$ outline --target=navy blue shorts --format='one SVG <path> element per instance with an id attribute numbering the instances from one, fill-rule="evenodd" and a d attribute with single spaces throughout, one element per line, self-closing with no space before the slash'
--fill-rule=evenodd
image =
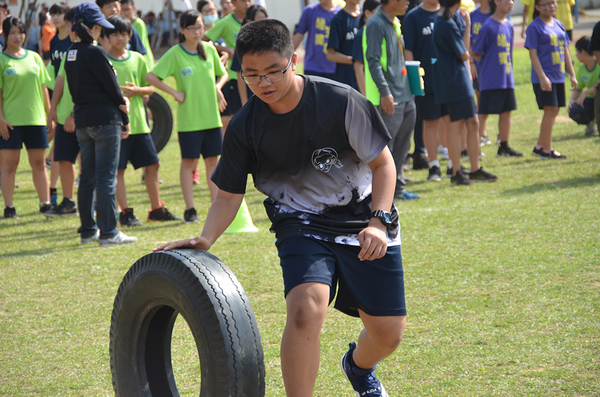
<path id="1" fill-rule="evenodd" d="M 446 104 L 450 118 L 451 122 L 453 122 L 474 117 L 477 113 L 477 108 L 473 97 L 467 99 L 455 102 L 448 103 Z"/>
<path id="2" fill-rule="evenodd" d="M 569 112 L 569 117 L 578 123 L 583 125 L 587 124 L 595 120 L 594 98 L 586 98 L 584 101 L 584 106 L 582 107 L 576 103 L 572 106 Z"/>
<path id="3" fill-rule="evenodd" d="M 435 97 L 434 93 L 425 93 L 424 96 L 415 96 L 415 102 L 417 109 L 417 113 L 420 119 L 425 120 L 436 120 L 444 116 L 448 115 L 448 110 L 446 104 L 439 104 L 435 102 Z"/>
<path id="4" fill-rule="evenodd" d="M 181 156 L 184 159 L 198 159 L 201 154 L 203 158 L 213 157 L 221 154 L 222 146 L 222 128 L 218 128 L 200 131 L 186 132 L 180 132 L 178 133 Z"/>
<path id="5" fill-rule="evenodd" d="M 552 91 L 541 91 L 541 84 L 533 84 L 533 87 L 539 109 L 542 109 L 547 106 L 552 106 L 565 107 L 565 88 L 564 83 L 552 83 Z"/>
<path id="6" fill-rule="evenodd" d="M 348 315 L 358 317 L 358 308 L 371 316 L 393 316 L 406 315 L 406 311 L 401 246 L 388 247 L 385 257 L 372 261 L 359 261 L 358 256 L 360 247 L 321 241 L 306 237 L 292 237 L 279 242 L 278 248 L 286 295 L 293 288 L 304 283 L 314 282 L 326 284 L 331 287 L 329 304 L 333 301 L 337 291 L 334 308 Z"/>
<path id="7" fill-rule="evenodd" d="M 514 89 L 494 89 L 492 90 L 485 90 L 480 93 L 479 109 L 478 114 L 500 114 L 511 111 L 516 110 L 516 98 Z"/>
<path id="8" fill-rule="evenodd" d="M 158 163 L 159 159 L 153 142 L 151 136 L 148 132 L 144 134 L 139 134 L 129 135 L 127 139 L 121 140 L 120 157 L 118 167 L 119 170 L 123 170 L 127 168 L 128 160 L 132 164 L 135 169 L 152 165 Z"/>
<path id="9" fill-rule="evenodd" d="M 45 149 L 49 147 L 46 126 L 13 126 L 13 130 L 9 130 L 9 139 L 5 140 L 0 137 L 0 149 L 22 149 L 24 144 L 27 149 Z"/>
<path id="10" fill-rule="evenodd" d="M 222 92 L 224 97 L 227 102 L 227 106 L 225 110 L 221 114 L 222 116 L 233 115 L 242 107 L 241 100 L 237 83 L 237 80 L 229 80 L 223 87 Z"/>
<path id="11" fill-rule="evenodd" d="M 57 124 L 54 140 L 54 161 L 67 161 L 75 165 L 75 163 L 80 150 L 76 132 L 70 133 L 66 132 L 63 125 Z"/>

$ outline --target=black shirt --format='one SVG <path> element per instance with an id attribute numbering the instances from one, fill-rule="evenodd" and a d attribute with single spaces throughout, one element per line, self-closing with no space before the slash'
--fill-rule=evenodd
<path id="1" fill-rule="evenodd" d="M 69 89 L 74 103 L 75 121 L 78 128 L 90 127 L 111 124 L 129 124 L 129 116 L 119 110 L 118 106 L 125 103 L 116 75 L 103 48 L 80 42 L 72 44 L 66 55 L 65 68 Z"/>
<path id="2" fill-rule="evenodd" d="M 134 27 L 132 27 L 132 32 L 129 43 L 128 49 L 134 51 L 138 52 L 143 55 L 144 55 L 148 54 L 139 35 Z"/>
<path id="3" fill-rule="evenodd" d="M 65 39 L 60 40 L 57 33 L 50 41 L 50 58 L 54 68 L 54 77 L 56 77 L 59 71 L 61 61 L 63 57 L 67 51 L 70 47 L 72 43 L 68 34 Z"/>

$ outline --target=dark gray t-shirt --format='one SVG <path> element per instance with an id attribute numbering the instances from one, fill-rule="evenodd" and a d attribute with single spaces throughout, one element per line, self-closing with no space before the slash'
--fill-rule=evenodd
<path id="1" fill-rule="evenodd" d="M 363 96 L 349 87 L 330 80 L 311 76 L 303 76 L 305 84 L 303 95 L 295 109 L 286 114 L 275 114 L 256 95 L 234 116 L 225 134 L 222 156 L 211 178 L 219 188 L 230 193 L 244 194 L 248 174 L 252 174 L 255 187 L 267 196 L 264 204 L 278 242 L 288 237 L 302 236 L 349 245 L 358 245 L 357 234 L 368 225 L 371 208 L 372 174 L 368 164 L 380 154 L 391 138 L 376 108 Z M 388 245 L 400 245 L 400 238 L 397 209 L 393 205 L 392 214 L 395 223 L 388 231 Z"/>

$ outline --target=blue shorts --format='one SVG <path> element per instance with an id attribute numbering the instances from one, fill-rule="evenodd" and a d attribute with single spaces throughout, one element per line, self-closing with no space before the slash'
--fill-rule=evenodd
<path id="1" fill-rule="evenodd" d="M 447 107 L 451 122 L 460 121 L 458 120 L 473 118 L 477 113 L 477 108 L 473 97 L 467 99 L 455 102 L 445 104 Z"/>
<path id="2" fill-rule="evenodd" d="M 511 111 L 516 110 L 516 97 L 513 89 L 494 89 L 490 90 L 481 91 L 479 105 L 479 114 L 500 114 Z"/>
<path id="3" fill-rule="evenodd" d="M 57 124 L 54 140 L 54 154 L 53 161 L 67 161 L 74 164 L 80 151 L 80 150 L 76 132 L 70 133 L 66 132 L 63 125 Z"/>
<path id="4" fill-rule="evenodd" d="M 179 132 L 178 134 L 182 160 L 183 159 L 198 159 L 201 154 L 203 158 L 213 157 L 221 154 L 222 146 L 222 131 L 220 127 L 218 128 L 200 131 L 186 132 Z"/>
<path id="5" fill-rule="evenodd" d="M 541 84 L 533 84 L 533 87 L 539 109 L 542 109 L 547 106 L 565 107 L 565 87 L 564 83 L 552 83 L 552 91 L 541 91 Z"/>
<path id="6" fill-rule="evenodd" d="M 150 133 L 146 133 L 144 134 L 139 134 L 129 135 L 127 139 L 121 140 L 120 158 L 119 159 L 118 169 L 123 170 L 127 168 L 128 160 L 132 164 L 135 169 L 152 165 L 160 162 Z"/>
<path id="7" fill-rule="evenodd" d="M 358 256 L 360 247 L 321 241 L 306 237 L 292 237 L 279 242 L 278 248 L 286 295 L 293 288 L 304 283 L 314 282 L 326 284 L 331 287 L 329 304 L 333 301 L 337 291 L 334 308 L 351 316 L 359 316 L 358 308 L 371 316 L 395 316 L 406 315 L 405 295 L 401 251 L 401 246 L 388 247 L 385 257 L 372 261 L 359 261 Z"/>
<path id="8" fill-rule="evenodd" d="M 435 97 L 434 93 L 425 93 L 424 96 L 415 96 L 415 102 L 417 109 L 417 113 L 420 119 L 425 120 L 437 120 L 444 116 L 448 115 L 448 110 L 446 104 L 439 104 L 435 102 Z"/>
<path id="9" fill-rule="evenodd" d="M 223 86 L 222 92 L 224 97 L 227 102 L 227 106 L 225 110 L 221 114 L 222 116 L 233 115 L 242 107 L 241 100 L 237 83 L 237 80 L 231 80 Z"/>
<path id="10" fill-rule="evenodd" d="M 5 140 L 0 137 L 0 149 L 22 149 L 24 143 L 27 149 L 45 149 L 49 147 L 46 126 L 13 126 L 13 130 L 9 130 L 9 139 Z"/>
<path id="11" fill-rule="evenodd" d="M 583 125 L 587 124 L 595 120 L 594 98 L 586 98 L 584 101 L 584 106 L 582 107 L 576 103 L 572 106 L 569 112 L 569 117 L 578 123 Z"/>

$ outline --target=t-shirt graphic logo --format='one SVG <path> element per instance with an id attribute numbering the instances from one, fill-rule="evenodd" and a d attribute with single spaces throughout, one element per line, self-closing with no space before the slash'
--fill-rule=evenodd
<path id="1" fill-rule="evenodd" d="M 185 68 L 180 70 L 181 77 L 184 78 L 193 74 L 193 69 L 191 67 L 187 67 Z"/>
<path id="2" fill-rule="evenodd" d="M 16 69 L 12 68 L 8 68 L 5 72 L 6 77 L 7 77 L 17 74 Z"/>
<path id="3" fill-rule="evenodd" d="M 315 150 L 312 155 L 312 163 L 315 168 L 320 171 L 324 173 L 328 173 L 333 165 L 338 169 L 343 167 L 342 163 L 338 160 L 338 153 L 332 148 L 324 148 Z"/>
<path id="4" fill-rule="evenodd" d="M 67 61 L 76 61 L 77 57 L 77 51 L 76 49 L 74 50 L 69 50 L 67 56 Z"/>

